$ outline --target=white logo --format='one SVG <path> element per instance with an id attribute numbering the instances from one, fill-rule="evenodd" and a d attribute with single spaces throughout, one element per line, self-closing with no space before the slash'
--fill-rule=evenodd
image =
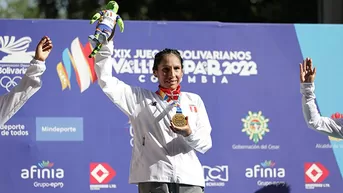
<path id="1" fill-rule="evenodd" d="M 323 175 L 323 171 L 315 164 L 312 164 L 310 168 L 306 171 L 306 175 L 314 182 L 318 182 L 316 181 Z M 316 175 L 313 175 L 313 173 L 316 173 Z"/>
<path id="2" fill-rule="evenodd" d="M 104 165 L 98 164 L 93 170 L 91 173 L 92 176 L 100 183 L 102 183 L 104 179 L 105 180 L 107 177 L 108 175 L 109 177 L 109 171 L 104 168 L 106 167 L 102 166 Z M 101 172 L 102 174 L 100 177 L 98 173 Z"/>
<path id="3" fill-rule="evenodd" d="M 182 81 L 189 83 L 200 83 L 223 84 L 228 84 L 228 77 L 231 76 L 242 76 L 240 77 L 254 76 L 258 74 L 257 64 L 256 64 L 250 51 L 222 50 L 179 50 L 181 57 L 184 59 L 183 66 L 184 75 Z M 144 49 L 137 49 L 133 50 L 129 49 L 115 49 L 113 59 L 113 67 L 116 74 L 137 74 L 138 81 L 142 83 L 148 82 L 158 82 L 157 78 L 152 75 L 152 70 L 155 54 L 160 50 Z"/>
<path id="4" fill-rule="evenodd" d="M 283 168 L 266 168 L 260 166 L 260 165 L 256 165 L 252 168 L 246 168 L 246 172 L 245 174 L 247 178 L 284 178 L 285 176 L 285 169 Z"/>
<path id="5" fill-rule="evenodd" d="M 31 169 L 22 169 L 21 177 L 24 179 L 36 179 L 34 178 L 41 179 L 56 179 L 54 178 L 60 179 L 64 178 L 64 170 L 60 168 L 56 169 L 48 168 L 39 168 L 35 165 L 33 165 L 29 168 Z"/>
<path id="6" fill-rule="evenodd" d="M 227 165 L 224 165 L 220 166 L 216 166 L 212 167 L 208 166 L 203 166 L 205 177 L 206 186 L 225 186 L 225 182 L 228 182 L 229 178 L 229 174 L 228 167 Z"/>
<path id="7" fill-rule="evenodd" d="M 246 168 L 245 175 L 248 178 L 250 178 L 255 179 L 257 178 L 261 179 L 257 181 L 257 185 L 260 186 L 266 186 L 272 184 L 284 184 L 285 182 L 283 181 L 277 180 L 285 178 L 286 173 L 284 168 L 279 167 L 275 167 L 276 163 L 275 162 L 270 160 L 269 161 L 265 161 L 256 165 L 252 168 Z M 271 180 L 269 179 L 274 179 L 276 180 Z"/>
<path id="8" fill-rule="evenodd" d="M 19 83 L 22 78 L 20 76 L 16 76 L 12 78 L 8 76 L 3 76 L 2 78 L 1 76 L 0 82 L 0 86 L 1 86 L 7 90 L 9 93 L 11 89 L 12 88 L 19 84 Z"/>
<path id="9" fill-rule="evenodd" d="M 7 55 L 0 59 L 0 63 L 29 63 L 32 59 L 35 53 L 35 51 L 31 51 L 27 52 L 27 50 L 32 40 L 31 38 L 27 36 L 17 39 L 19 40 L 14 40 L 17 38 L 14 36 L 0 36 L 0 51 L 6 53 Z"/>
<path id="10" fill-rule="evenodd" d="M 21 172 L 21 178 L 27 180 L 36 180 L 33 182 L 33 186 L 37 188 L 63 188 L 64 184 L 61 180 L 64 178 L 64 170 L 60 168 L 55 169 L 53 168 L 54 164 L 54 163 L 47 161 L 42 161 L 36 165 L 32 165 L 29 169 L 22 169 Z"/>
<path id="11" fill-rule="evenodd" d="M 28 130 L 25 129 L 25 125 L 19 124 L 16 124 L 12 125 L 4 125 L 0 126 L 0 131 L 1 136 L 25 136 L 29 135 L 29 134 Z"/>

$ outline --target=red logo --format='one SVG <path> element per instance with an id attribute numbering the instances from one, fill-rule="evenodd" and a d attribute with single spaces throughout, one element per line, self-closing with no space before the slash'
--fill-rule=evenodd
<path id="1" fill-rule="evenodd" d="M 91 163 L 90 166 L 90 184 L 108 184 L 112 179 L 112 178 L 116 176 L 116 172 L 115 171 L 109 164 L 105 163 Z"/>
<path id="2" fill-rule="evenodd" d="M 305 183 L 321 183 L 328 177 L 329 173 L 329 172 L 326 167 L 321 164 L 322 163 L 316 162 L 314 163 L 305 163 Z"/>
<path id="3" fill-rule="evenodd" d="M 342 114 L 338 112 L 337 112 L 331 115 L 332 120 L 333 119 L 339 119 L 343 118 L 343 114 Z"/>
<path id="4" fill-rule="evenodd" d="M 193 112 L 197 113 L 197 111 L 198 111 L 196 106 L 194 105 L 190 105 L 190 111 Z"/>

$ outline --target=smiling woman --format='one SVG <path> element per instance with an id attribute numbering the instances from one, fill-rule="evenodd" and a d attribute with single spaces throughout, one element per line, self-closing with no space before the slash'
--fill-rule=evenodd
<path id="1" fill-rule="evenodd" d="M 171 49 L 165 49 L 155 55 L 154 65 L 153 68 L 154 76 L 158 78 L 160 86 L 161 87 L 167 89 L 176 90 L 180 90 L 180 86 L 179 84 L 183 75 L 183 60 L 180 55 L 180 54 L 177 50 Z"/>
<path id="2" fill-rule="evenodd" d="M 159 84 L 156 92 L 150 91 L 139 87 L 135 87 L 127 84 L 117 78 L 112 76 L 112 63 L 111 56 L 113 53 L 113 40 L 103 45 L 103 46 L 95 58 L 95 70 L 98 78 L 98 82 L 102 90 L 119 109 L 129 117 L 133 131 L 133 152 L 131 163 L 129 182 L 133 184 L 138 184 L 139 193 L 148 193 L 153 192 L 158 189 L 161 193 L 179 192 L 181 193 L 185 192 L 202 193 L 205 185 L 203 169 L 195 151 L 204 153 L 212 147 L 211 130 L 212 130 L 205 106 L 200 96 L 193 93 L 181 91 L 181 87 L 180 83 L 183 75 L 183 60 L 179 52 L 174 49 L 165 49 L 157 53 L 154 58 L 153 73 L 158 80 Z"/>

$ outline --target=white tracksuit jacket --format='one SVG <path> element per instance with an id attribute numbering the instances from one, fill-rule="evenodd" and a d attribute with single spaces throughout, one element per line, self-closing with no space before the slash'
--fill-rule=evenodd
<path id="1" fill-rule="evenodd" d="M 42 84 L 41 80 L 41 76 L 46 69 L 45 62 L 33 59 L 32 59 L 28 68 L 25 74 L 22 78 L 19 84 L 14 87 L 10 92 L 0 96 L 0 125 L 4 124 L 27 102 L 29 98 L 33 95 L 40 89 Z"/>
<path id="2" fill-rule="evenodd" d="M 315 103 L 315 95 L 314 93 L 315 87 L 314 83 L 303 83 L 302 82 L 300 91 L 303 96 L 302 99 L 302 104 L 303 114 L 306 122 L 310 128 L 322 133 L 337 138 L 343 138 L 343 133 L 342 129 L 343 123 L 343 119 L 333 119 L 329 117 L 322 117 L 319 113 L 317 107 Z"/>
<path id="3" fill-rule="evenodd" d="M 131 161 L 129 183 L 149 182 L 165 182 L 204 186 L 204 176 L 202 166 L 196 154 L 195 150 L 199 152 L 204 153 L 212 147 L 211 132 L 211 127 L 203 101 L 198 95 L 187 92 L 181 92 L 181 107 L 184 115 L 189 116 L 189 124 L 193 134 L 187 137 L 176 134 L 169 128 L 171 117 L 175 114 L 176 110 L 160 99 L 158 95 L 151 91 L 138 87 L 131 86 L 112 76 L 113 52 L 113 40 L 107 44 L 104 44 L 101 50 L 96 56 L 95 69 L 98 78 L 98 82 L 102 90 L 118 108 L 129 117 L 132 125 L 134 136 L 134 142 Z M 191 112 L 190 106 L 195 105 L 198 112 Z"/>

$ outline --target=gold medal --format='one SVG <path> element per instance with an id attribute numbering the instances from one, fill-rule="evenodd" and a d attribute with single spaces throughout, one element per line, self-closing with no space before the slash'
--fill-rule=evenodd
<path id="1" fill-rule="evenodd" d="M 186 119 L 184 115 L 180 113 L 176 113 L 172 118 L 172 123 L 177 127 L 183 127 L 187 125 L 187 123 Z"/>

